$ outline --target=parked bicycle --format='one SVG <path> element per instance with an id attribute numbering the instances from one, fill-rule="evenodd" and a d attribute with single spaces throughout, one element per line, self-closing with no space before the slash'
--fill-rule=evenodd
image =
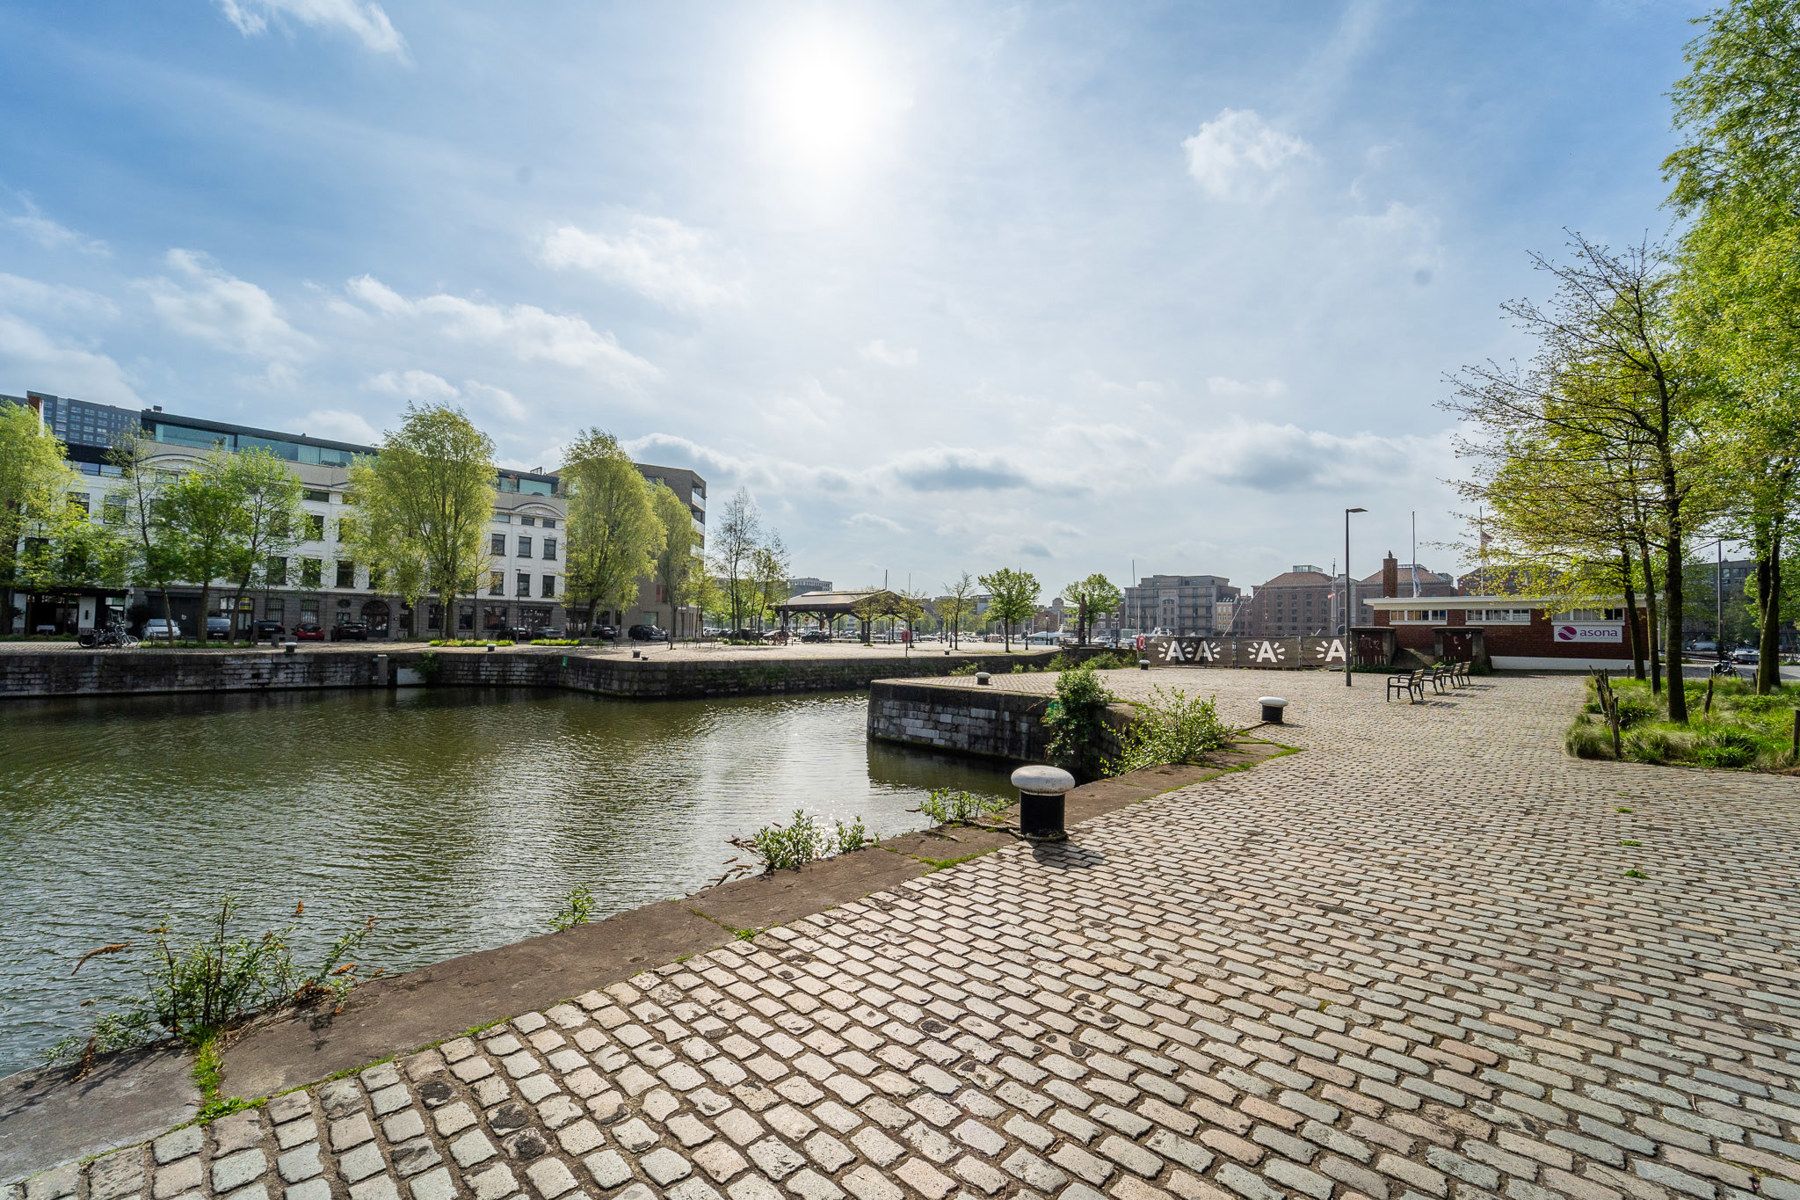
<path id="1" fill-rule="evenodd" d="M 81 632 L 77 638 L 77 644 L 84 648 L 135 648 L 139 643 L 139 639 L 129 633 L 123 624 L 114 623 L 99 631 L 89 630 Z"/>

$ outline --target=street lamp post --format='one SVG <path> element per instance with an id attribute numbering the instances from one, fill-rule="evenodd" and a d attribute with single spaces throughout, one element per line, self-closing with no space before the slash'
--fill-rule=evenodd
<path id="1" fill-rule="evenodd" d="M 1353 652 L 1352 615 L 1354 611 L 1354 584 L 1350 564 L 1350 515 L 1356 513 L 1363 513 L 1368 511 L 1360 506 L 1345 509 L 1345 549 L 1344 562 L 1345 584 L 1345 604 L 1343 618 L 1343 629 L 1345 653 L 1345 687 L 1353 687 Z"/>

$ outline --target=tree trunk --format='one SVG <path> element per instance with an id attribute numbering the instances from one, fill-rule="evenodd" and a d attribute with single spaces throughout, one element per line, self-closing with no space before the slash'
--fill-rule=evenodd
<path id="1" fill-rule="evenodd" d="M 1648 657 L 1653 695 L 1660 695 L 1662 691 L 1662 678 L 1661 661 L 1657 648 L 1657 637 L 1659 605 L 1657 584 L 1654 575 L 1654 566 L 1647 541 L 1639 540 L 1640 560 L 1645 578 L 1645 599 L 1648 621 L 1646 632 L 1646 650 Z"/>
<path id="2" fill-rule="evenodd" d="M 200 594 L 197 637 L 204 644 L 209 640 L 207 627 L 208 615 L 208 606 L 210 601 L 212 588 L 210 580 L 202 582 Z"/>
<path id="3" fill-rule="evenodd" d="M 162 601 L 167 631 L 172 641 L 176 629 L 172 614 L 172 601 L 167 586 L 163 585 L 158 588 Z"/>
<path id="4" fill-rule="evenodd" d="M 1644 638 L 1643 622 L 1638 612 L 1629 545 L 1621 545 L 1620 550 L 1622 566 L 1623 589 L 1626 608 L 1627 633 L 1631 641 L 1634 679 L 1645 680 L 1645 652 L 1648 640 Z"/>
<path id="5" fill-rule="evenodd" d="M 1666 625 L 1663 650 L 1668 669 L 1668 703 L 1669 719 L 1676 724 L 1687 724 L 1688 717 L 1681 652 L 1681 625 L 1683 606 L 1683 566 L 1682 561 L 1683 539 L 1678 510 L 1671 513 L 1664 540 L 1664 550 L 1669 560 L 1665 566 L 1663 619 Z"/>
<path id="6" fill-rule="evenodd" d="M 1756 565 L 1759 661 L 1756 672 L 1756 687 L 1758 694 L 1766 695 L 1780 689 L 1779 637 L 1781 604 L 1781 555 L 1783 539 L 1782 523 L 1778 519 L 1770 522 L 1766 532 L 1758 540 L 1758 560 Z"/>

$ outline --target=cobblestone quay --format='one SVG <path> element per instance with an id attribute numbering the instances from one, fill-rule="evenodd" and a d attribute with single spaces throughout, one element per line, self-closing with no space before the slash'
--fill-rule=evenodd
<path id="1" fill-rule="evenodd" d="M 1570 678 L 1495 679 L 1418 706 L 1384 704 L 1373 685 L 1346 690 L 1336 676 L 1210 671 L 1171 683 L 1221 693 L 1221 709 L 1239 719 L 1270 689 L 1294 700 L 1281 736 L 1307 751 L 1098 818 L 1057 848 L 1014 847 L 403 1059 L 271 1100 L 266 1106 L 34 1178 L 25 1199 L 218 1196 L 361 1200 L 577 1196 L 710 1198 L 1179 1197 L 1800 1197 L 1799 788 L 1793 779 L 1571 761 L 1558 746 L 1581 685 Z"/>

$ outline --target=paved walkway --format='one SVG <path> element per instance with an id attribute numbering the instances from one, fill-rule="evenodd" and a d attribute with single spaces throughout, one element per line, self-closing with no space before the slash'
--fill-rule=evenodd
<path id="1" fill-rule="evenodd" d="M 1422 706 L 1384 705 L 1376 688 L 1326 675 L 1159 671 L 1154 680 L 1221 692 L 1221 708 L 1239 714 L 1268 689 L 1290 696 L 1294 755 L 1098 819 L 1057 850 L 1013 848 L 408 1058 L 32 1181 L 26 1197 L 287 1196 L 287 1200 L 594 1195 L 693 1198 L 1191 1197 L 1800 1196 L 1800 783 L 1786 779 L 1576 762 L 1558 748 L 1580 684 L 1570 679 L 1506 679 Z"/>

